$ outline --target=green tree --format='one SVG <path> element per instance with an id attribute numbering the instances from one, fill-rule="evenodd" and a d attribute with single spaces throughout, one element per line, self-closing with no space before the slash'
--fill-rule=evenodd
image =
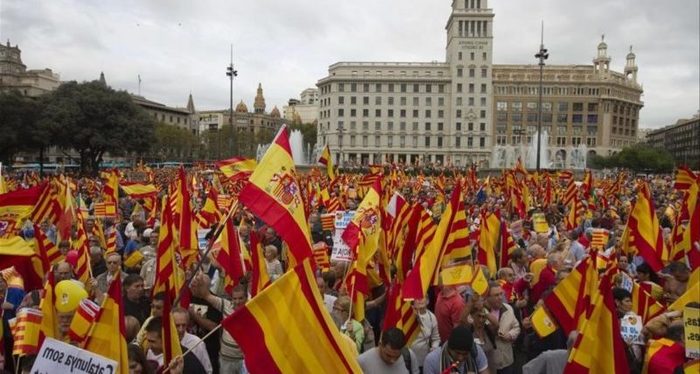
<path id="1" fill-rule="evenodd" d="M 175 126 L 162 123 L 155 124 L 155 136 L 156 140 L 153 144 L 151 151 L 152 157 L 161 161 L 191 161 L 199 146 L 199 138 L 186 129 L 179 128 Z"/>
<path id="2" fill-rule="evenodd" d="M 595 156 L 591 161 L 591 165 L 598 168 L 609 167 L 618 167 L 630 169 L 636 172 L 670 173 L 673 169 L 674 165 L 674 161 L 669 152 L 664 149 L 653 148 L 645 144 L 637 144 L 632 146 L 623 148 L 623 150 L 613 155 L 607 157 Z"/>
<path id="3" fill-rule="evenodd" d="M 129 94 L 124 91 L 117 91 L 97 81 L 78 83 L 73 81 L 64 83 L 48 95 L 43 113 L 43 120 L 50 124 L 51 135 L 57 145 L 66 149 L 73 148 L 80 156 L 81 173 L 96 175 L 105 152 L 118 156 L 130 152 L 144 153 L 149 150 L 155 140 L 155 121 L 141 108 L 133 102 Z"/>
<path id="4" fill-rule="evenodd" d="M 40 116 L 40 105 L 37 100 L 23 96 L 17 91 L 0 93 L 0 162 L 6 165 L 12 165 L 14 157 L 17 153 L 27 151 L 39 150 L 48 145 L 50 137 L 47 133 L 42 133 L 39 122 Z"/>

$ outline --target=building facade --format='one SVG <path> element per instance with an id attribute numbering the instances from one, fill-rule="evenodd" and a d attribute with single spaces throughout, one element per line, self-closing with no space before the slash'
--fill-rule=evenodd
<path id="1" fill-rule="evenodd" d="M 318 121 L 319 105 L 319 96 L 318 89 L 314 88 L 308 88 L 301 92 L 300 99 L 290 99 L 287 105 L 283 107 L 283 114 L 284 118 L 288 123 L 301 124 L 314 123 Z"/>
<path id="2" fill-rule="evenodd" d="M 686 165 L 695 170 L 700 170 L 700 112 L 690 119 L 680 119 L 675 124 L 659 129 L 650 131 L 647 135 L 647 143 L 653 147 L 665 149 L 669 151 L 676 161 L 676 165 Z"/>
<path id="3" fill-rule="evenodd" d="M 453 0 L 451 13 L 446 25 L 446 62 L 339 62 L 331 65 L 327 76 L 318 81 L 319 99 L 318 143 L 329 145 L 338 162 L 362 163 L 401 162 L 405 163 L 430 162 L 460 166 L 475 164 L 488 168 L 495 147 L 518 147 L 531 141 L 538 123 L 539 65 L 493 65 L 493 10 L 489 8 L 487 0 Z M 611 71 L 606 43 L 601 42 L 592 65 L 549 65 L 544 68 L 543 82 L 542 127 L 548 134 L 549 160 L 559 160 L 559 164 L 547 167 L 568 167 L 568 154 L 583 143 L 590 154 L 609 155 L 636 141 L 642 88 L 637 82 L 637 69 L 634 53 L 628 54 L 624 73 Z"/>
<path id="4" fill-rule="evenodd" d="M 21 51 L 17 45 L 11 47 L 9 39 L 5 45 L 0 44 L 0 91 L 4 91 L 17 90 L 23 95 L 31 97 L 37 97 L 43 94 L 54 90 L 61 84 L 59 75 L 55 73 L 50 69 L 31 70 L 27 70 L 21 59 Z"/>
<path id="5" fill-rule="evenodd" d="M 194 135 L 199 134 L 199 118 L 196 113 L 191 93 L 189 96 L 186 108 L 168 106 L 164 104 L 149 100 L 142 96 L 132 94 L 131 96 L 134 103 L 146 110 L 146 112 L 154 118 L 156 122 L 162 123 L 190 131 Z"/>

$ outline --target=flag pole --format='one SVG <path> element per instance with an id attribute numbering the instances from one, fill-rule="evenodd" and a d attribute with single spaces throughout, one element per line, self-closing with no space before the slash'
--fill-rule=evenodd
<path id="1" fill-rule="evenodd" d="M 212 248 L 214 243 L 222 232 L 226 222 L 232 217 L 235 212 L 237 212 L 240 207 L 238 200 L 237 200 L 228 212 L 224 219 L 218 225 L 214 234 L 210 239 L 208 243 L 204 254 L 200 256 L 200 258 L 195 269 L 185 283 L 188 288 L 190 288 L 196 274 L 201 270 L 203 263 L 203 259 L 208 256 Z M 173 305 L 178 305 L 182 294 L 180 291 L 177 295 Z"/>
<path id="2" fill-rule="evenodd" d="M 222 326 L 222 323 L 219 323 L 218 325 L 211 330 L 196 343 L 181 355 L 178 357 L 183 357 L 194 350 L 197 347 L 201 344 L 214 333 L 218 331 Z M 162 372 L 162 374 L 166 373 L 171 369 L 168 365 Z"/>

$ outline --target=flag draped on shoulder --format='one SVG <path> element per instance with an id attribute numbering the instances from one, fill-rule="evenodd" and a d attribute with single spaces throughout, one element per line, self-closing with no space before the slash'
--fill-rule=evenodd
<path id="1" fill-rule="evenodd" d="M 290 245 L 290 264 L 295 264 L 312 255 L 312 251 L 309 226 L 304 207 L 304 203 L 291 152 L 287 127 L 283 126 L 250 177 L 249 182 L 241 191 L 239 201 L 274 229 L 284 241 Z"/>
<path id="2" fill-rule="evenodd" d="M 242 307 L 226 318 L 221 323 L 239 345 L 244 354 L 246 367 L 252 374 L 297 373 L 360 373 L 361 369 L 353 356 L 350 345 L 343 339 L 323 304 L 310 263 L 311 259 L 305 259 Z"/>
<path id="3" fill-rule="evenodd" d="M 85 343 L 85 349 L 113 360 L 118 363 L 118 373 L 123 374 L 129 373 L 129 362 L 127 350 L 125 321 L 122 301 L 121 282 L 119 273 L 116 279 L 111 282 L 109 289 L 103 301 L 98 315 Z"/>

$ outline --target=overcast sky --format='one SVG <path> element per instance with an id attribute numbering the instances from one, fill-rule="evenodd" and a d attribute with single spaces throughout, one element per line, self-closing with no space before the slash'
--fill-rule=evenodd
<path id="1" fill-rule="evenodd" d="M 108 84 L 115 88 L 138 92 L 138 74 L 142 80 L 141 94 L 149 99 L 174 106 L 184 106 L 191 91 L 197 109 L 228 109 L 229 84 L 224 72 L 230 58 L 229 45 L 234 44 L 234 63 L 240 75 L 234 82 L 234 102 L 242 100 L 251 108 L 258 82 L 263 85 L 268 111 L 275 105 L 281 110 L 287 101 L 325 76 L 329 65 L 339 61 L 444 61 L 446 36 L 444 28 L 451 9 L 451 0 L 233 0 L 225 1 L 137 0 L 103 1 L 73 0 L 0 0 L 0 39 L 19 45 L 27 68 L 50 68 L 59 73 L 62 80 L 93 80 L 104 70 Z M 551 53 L 547 64 L 590 64 L 603 32 L 614 71 L 622 71 L 629 46 L 634 44 L 645 105 L 640 114 L 640 127 L 660 127 L 694 115 L 700 107 L 700 2 L 696 0 L 529 0 L 497 0 L 488 2 L 495 12 L 494 63 L 535 63 L 534 54 L 538 50 L 540 19 L 545 21 L 545 44 Z"/>

